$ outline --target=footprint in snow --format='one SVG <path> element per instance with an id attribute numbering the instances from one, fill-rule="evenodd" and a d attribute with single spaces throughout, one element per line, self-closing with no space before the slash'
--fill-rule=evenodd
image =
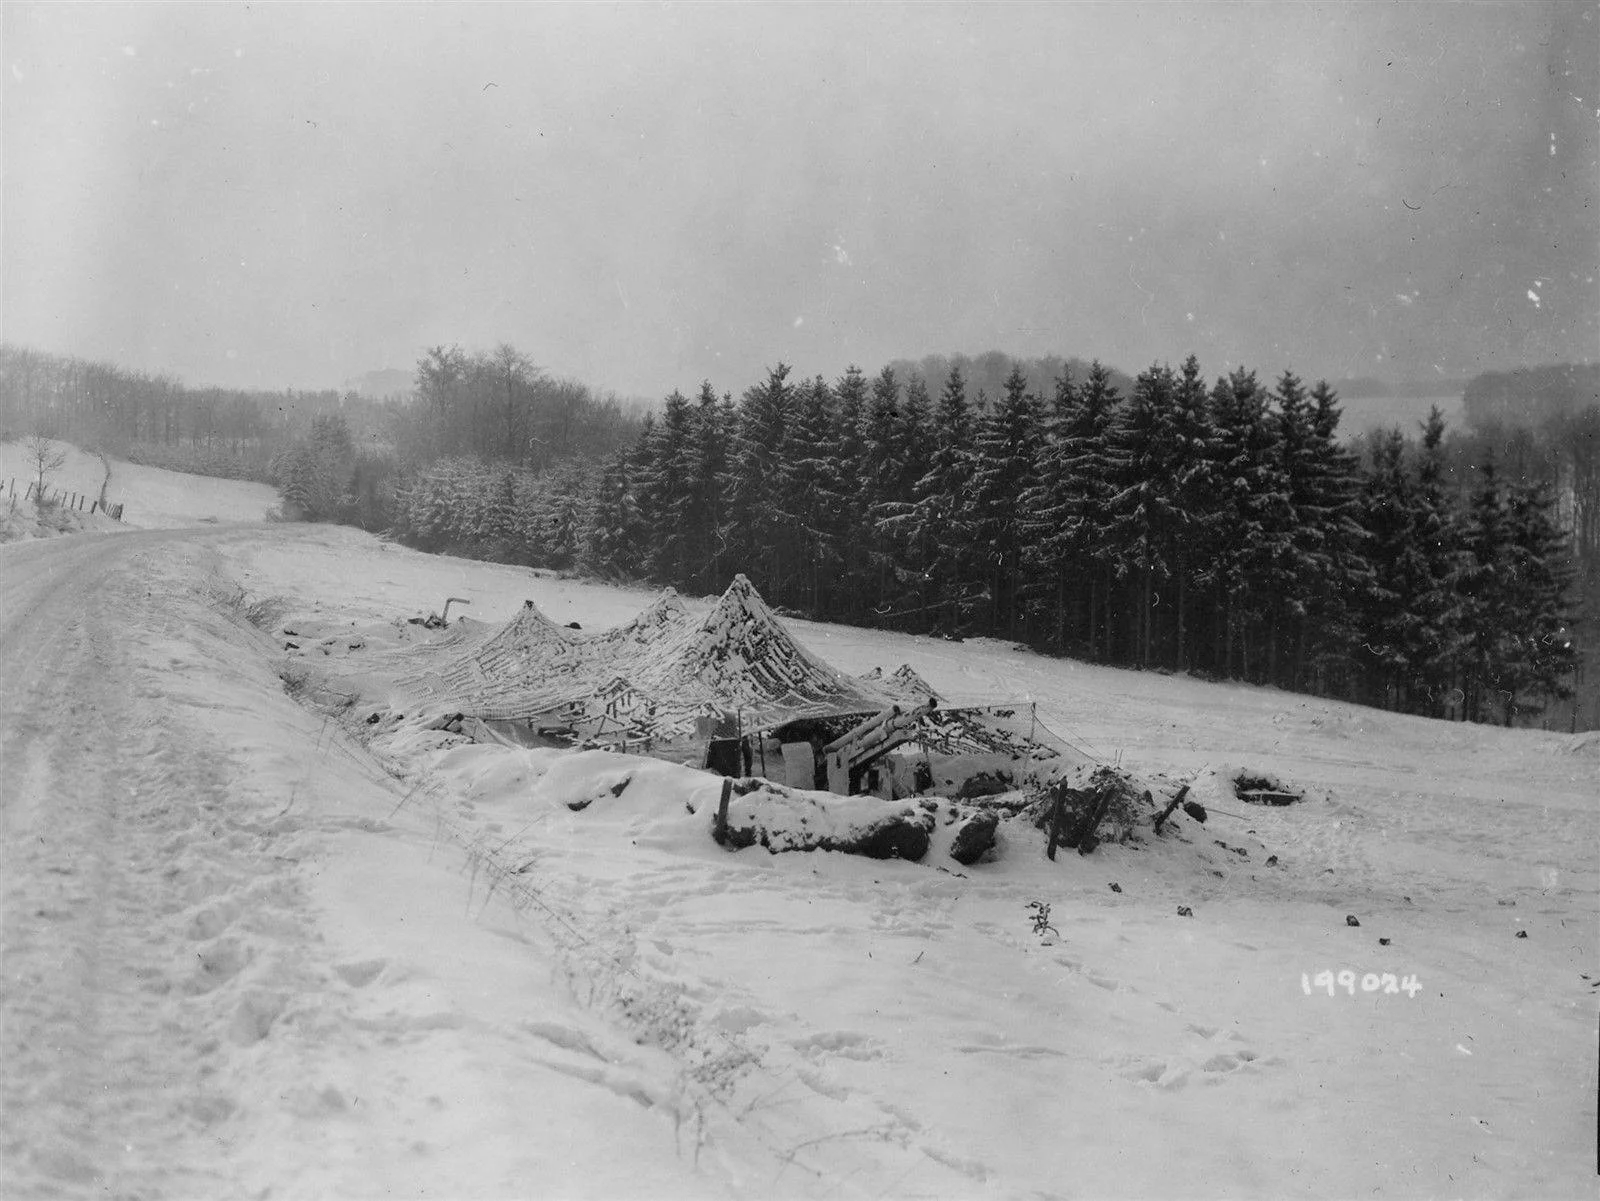
<path id="1" fill-rule="evenodd" d="M 882 1058 L 882 1051 L 869 1036 L 851 1031 L 828 1031 L 791 1041 L 790 1045 L 797 1051 L 812 1058 L 819 1058 L 829 1054 L 856 1060 L 869 1060 Z"/>
<path id="2" fill-rule="evenodd" d="M 229 938 L 217 940 L 197 953 L 197 969 L 188 986 L 188 991 L 194 995 L 211 991 L 236 976 L 252 959 L 252 951 L 238 940 Z"/>
<path id="3" fill-rule="evenodd" d="M 387 959 L 378 958 L 369 960 L 355 961 L 334 965 L 334 971 L 346 984 L 353 988 L 362 988 L 372 983 L 388 964 Z"/>

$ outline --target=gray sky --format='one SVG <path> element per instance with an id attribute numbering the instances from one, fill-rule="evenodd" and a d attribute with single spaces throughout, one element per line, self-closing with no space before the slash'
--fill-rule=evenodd
<path id="1" fill-rule="evenodd" d="M 1095 356 L 1130 370 L 1195 351 L 1209 375 L 1238 364 L 1315 376 L 1451 376 L 1600 354 L 1600 9 L 1594 4 L 1398 4 L 889 6 L 35 5 L 3 5 L 3 240 L 0 244 L 0 334 L 10 341 L 176 374 L 190 383 L 317 388 L 376 367 L 410 368 L 427 344 L 511 342 L 552 371 L 652 398 L 706 379 L 737 392 L 781 358 L 806 375 L 954 350 Z"/>

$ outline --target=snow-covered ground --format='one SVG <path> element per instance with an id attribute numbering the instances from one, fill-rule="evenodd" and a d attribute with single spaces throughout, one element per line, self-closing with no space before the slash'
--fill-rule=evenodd
<path id="1" fill-rule="evenodd" d="M 715 777 L 638 758 L 465 745 L 448 737 L 398 739 L 299 702 L 347 679 L 284 647 L 283 625 L 331 639 L 326 665 L 348 672 L 401 636 L 395 622 L 465 596 L 473 619 L 504 622 L 527 597 L 556 620 L 604 628 L 633 616 L 652 596 L 411 551 L 339 528 L 273 525 L 69 538 L 0 547 L 0 867 L 3 871 L 0 1187 L 5 1196 L 1102 1196 L 1593 1195 L 1600 736 L 1445 725 L 1267 690 L 1053 661 L 995 643 L 956 644 L 795 622 L 800 641 L 846 672 L 908 663 L 950 697 L 1031 699 L 1049 727 L 1162 787 L 1193 777 L 1210 821 L 1178 817 L 1169 834 L 1047 861 L 1038 831 L 1006 821 L 994 861 L 961 868 L 936 847 L 922 863 L 719 848 L 708 835 Z M 181 478 L 143 506 L 191 524 L 256 503 L 203 480 L 186 516 Z M 1246 805 L 1227 786 L 1236 768 L 1279 778 L 1308 797 L 1283 809 Z M 268 600 L 277 614 L 264 631 L 245 620 L 244 602 Z"/>
<path id="2" fill-rule="evenodd" d="M 189 475 L 112 459 L 112 476 L 107 489 L 108 504 L 124 503 L 122 523 L 132 529 L 181 528 L 220 523 L 259 522 L 280 502 L 275 489 L 262 484 Z M 83 494 L 92 500 L 98 497 L 106 473 L 99 458 L 65 442 L 51 444 L 67 456 L 62 467 L 48 475 L 47 488 L 52 495 L 57 489 Z M 19 506 L 27 484 L 37 478 L 37 465 L 31 461 L 25 438 L 0 445 L 0 484 L 10 496 L 13 483 Z"/>

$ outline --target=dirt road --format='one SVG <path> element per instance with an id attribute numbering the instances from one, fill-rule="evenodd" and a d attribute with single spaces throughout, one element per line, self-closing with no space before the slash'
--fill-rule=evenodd
<path id="1" fill-rule="evenodd" d="M 6 1192 L 17 1196 L 78 1186 L 113 1195 L 230 1193 L 230 1172 L 212 1128 L 235 1109 L 218 1040 L 208 1035 L 219 1007 L 231 1006 L 248 1026 L 253 998 L 218 992 L 243 967 L 241 942 L 226 935 L 238 905 L 207 906 L 249 877 L 293 902 L 292 864 L 274 858 L 288 832 L 274 832 L 256 807 L 234 804 L 237 766 L 226 749 L 198 737 L 180 690 L 163 686 L 162 673 L 181 677 L 186 665 L 166 642 L 175 624 L 195 614 L 169 609 L 151 553 L 203 554 L 192 536 L 154 531 L 113 537 L 57 539 L 8 548 L 0 568 L 0 865 L 4 903 L 0 929 L 5 1005 L 0 1041 L 0 1112 Z"/>
<path id="2" fill-rule="evenodd" d="M 286 695 L 266 636 L 243 620 L 214 548 L 234 538 L 296 541 L 294 529 L 241 528 L 69 538 L 0 547 L 0 1196 L 106 1197 L 620 1195 L 648 1183 L 651 1195 L 703 1196 L 718 1189 L 679 1154 L 673 1118 L 612 1076 L 641 1053 L 578 1007 L 551 974 L 549 949 L 512 915 L 473 904 L 459 855 L 440 851 L 437 829 L 423 813 L 395 813 L 401 790 L 324 720 Z M 567 1065 L 573 1054 L 525 1032 L 530 1022 L 604 1058 L 604 1072 Z"/>

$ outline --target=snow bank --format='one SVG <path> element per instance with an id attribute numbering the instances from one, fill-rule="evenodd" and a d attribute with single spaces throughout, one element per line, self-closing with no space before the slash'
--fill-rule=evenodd
<path id="1" fill-rule="evenodd" d="M 784 851 L 840 851 L 879 859 L 896 858 L 917 861 L 927 853 L 937 805 L 933 802 L 887 801 L 871 796 L 842 797 L 831 793 L 792 789 L 763 779 L 735 781 L 724 824 L 719 813 L 719 840 L 734 848 L 761 845 L 774 854 Z"/>
<path id="2" fill-rule="evenodd" d="M 577 752 L 472 744 L 453 746 L 439 755 L 432 774 L 469 805 L 486 805 L 507 816 L 534 817 L 560 811 L 582 815 L 600 838 L 616 837 L 619 824 L 630 836 L 649 835 L 654 845 L 700 850 L 699 843 L 714 837 L 733 850 L 760 845 L 774 854 L 791 851 L 834 851 L 876 858 L 921 859 L 927 853 L 940 804 L 932 800 L 892 802 L 869 796 L 843 797 L 824 792 L 797 790 L 760 778 L 726 781 L 732 792 L 725 816 L 719 809 L 723 777 L 642 756 L 599 751 Z"/>
<path id="3" fill-rule="evenodd" d="M 31 500 L 13 500 L 7 494 L 0 502 L 0 543 L 29 540 L 85 532 L 106 532 L 116 527 L 116 522 L 98 513 L 90 513 L 51 505 L 41 512 Z"/>

